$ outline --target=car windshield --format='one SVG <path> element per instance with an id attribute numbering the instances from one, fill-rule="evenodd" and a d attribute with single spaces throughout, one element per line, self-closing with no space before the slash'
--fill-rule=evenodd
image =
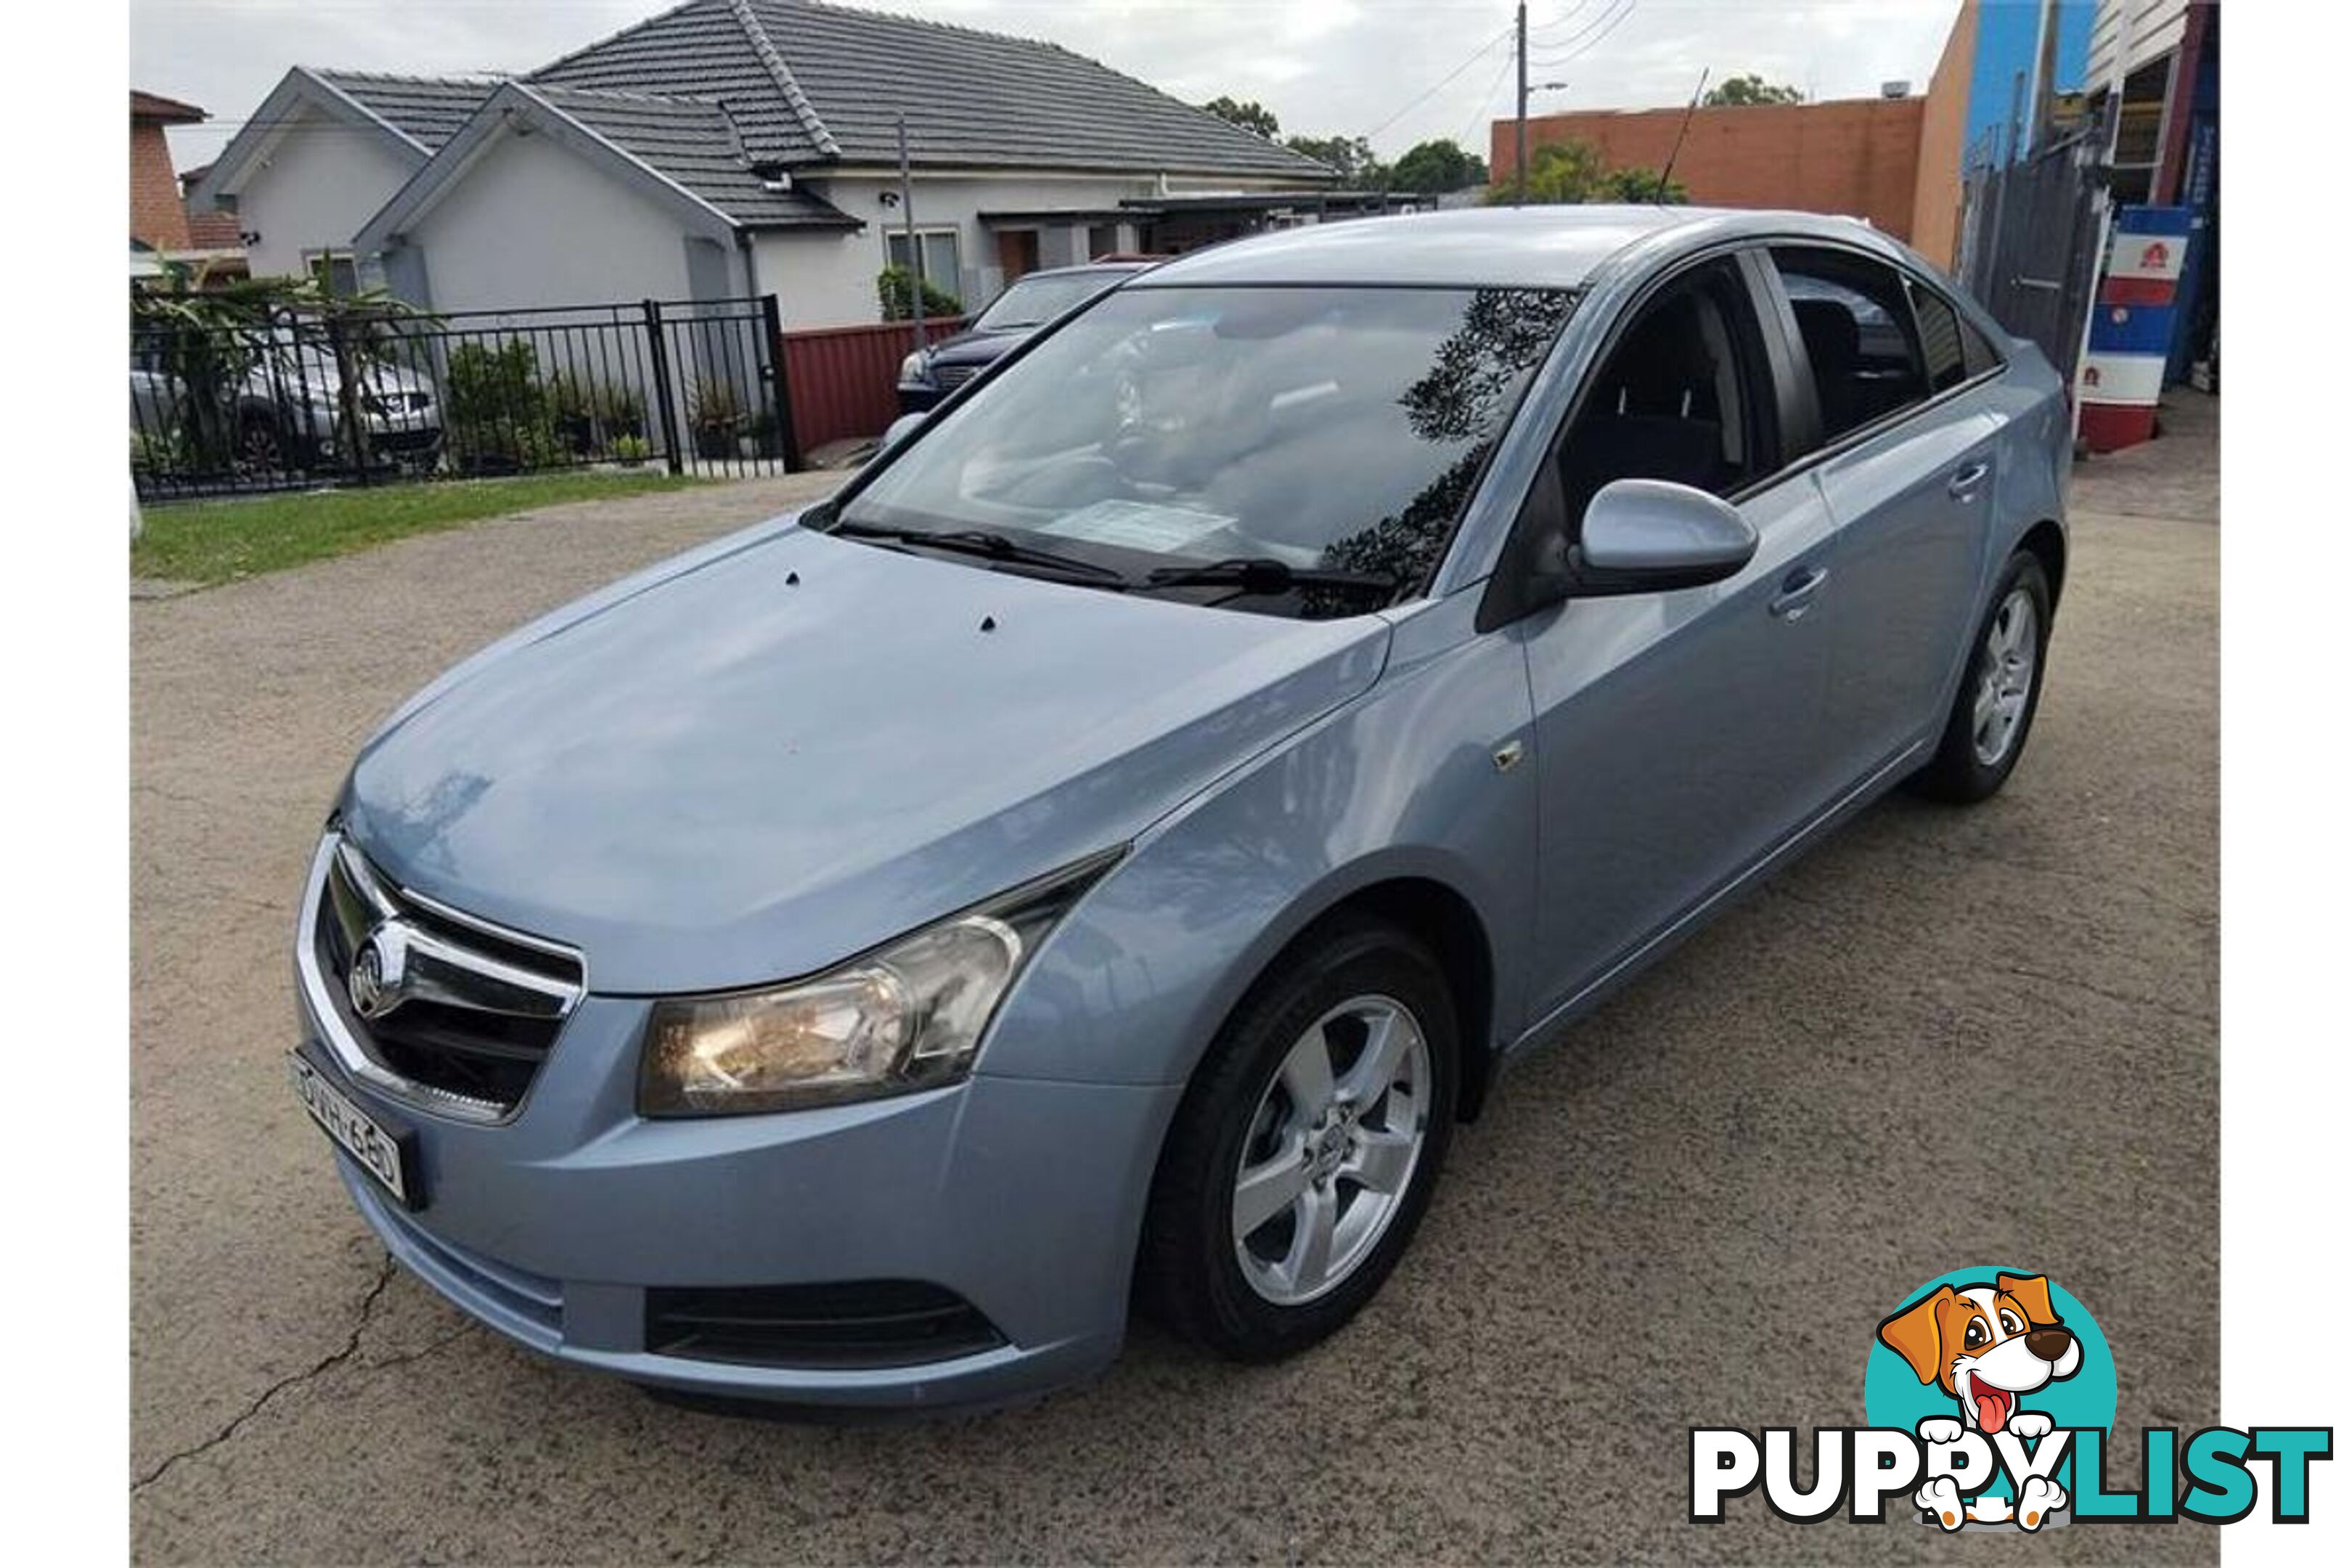
<path id="1" fill-rule="evenodd" d="M 1238 558 L 1388 578 L 1401 590 L 1417 584 L 1440 556 L 1495 441 L 1569 314 L 1575 296 L 1564 290 L 1489 288 L 1140 286 L 1110 294 L 1060 328 L 927 431 L 847 501 L 835 521 L 844 531 L 913 534 L 983 531 L 1133 577 Z M 1235 607 L 1316 614 L 1314 595 L 1296 605 L 1237 602 Z"/>
<path id="2" fill-rule="evenodd" d="M 1036 275 L 1015 282 L 996 299 L 972 323 L 976 331 L 1000 331 L 1034 327 L 1046 322 L 1119 281 L 1125 274 L 1111 272 L 1091 272 L 1055 276 Z"/>

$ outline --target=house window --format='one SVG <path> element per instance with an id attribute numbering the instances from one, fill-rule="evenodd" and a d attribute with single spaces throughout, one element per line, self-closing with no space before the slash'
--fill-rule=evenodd
<path id="1" fill-rule="evenodd" d="M 923 279 L 934 288 L 950 293 L 961 291 L 961 264 L 959 235 L 954 229 L 918 230 Z M 906 233 L 901 229 L 886 233 L 886 254 L 888 266 L 908 266 Z"/>
<path id="2" fill-rule="evenodd" d="M 349 298 L 359 293 L 358 268 L 354 258 L 350 252 L 331 251 L 304 251 L 305 268 L 327 294 L 338 298 Z"/>

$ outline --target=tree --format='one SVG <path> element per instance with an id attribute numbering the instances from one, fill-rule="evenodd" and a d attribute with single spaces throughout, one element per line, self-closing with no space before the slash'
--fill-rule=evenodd
<path id="1" fill-rule="evenodd" d="M 1657 171 L 1637 169 L 1610 170 L 1598 183 L 1593 199 L 1612 203 L 1654 205 L 1685 205 L 1689 194 L 1680 182 L 1669 178 L 1662 181 Z"/>
<path id="2" fill-rule="evenodd" d="M 1489 174 L 1485 161 L 1469 153 L 1450 138 L 1422 142 L 1404 153 L 1391 169 L 1391 189 L 1424 194 L 1444 194 L 1485 184 Z"/>
<path id="3" fill-rule="evenodd" d="M 1801 103 L 1806 95 L 1793 86 L 1769 83 L 1759 74 L 1751 73 L 1728 78 L 1707 91 L 1702 102 L 1707 107 Z"/>
<path id="4" fill-rule="evenodd" d="M 1238 101 L 1228 95 L 1221 95 L 1199 107 L 1211 114 L 1269 141 L 1275 140 L 1279 134 L 1280 128 L 1276 116 L 1255 100 Z"/>
<path id="5" fill-rule="evenodd" d="M 1605 172 L 1599 150 L 1590 142 L 1575 139 L 1541 143 L 1530 151 L 1527 166 L 1526 201 L 1538 205 L 1571 205 L 1593 201 Z M 1515 182 L 1507 178 L 1492 184 L 1488 201 L 1498 205 L 1512 203 L 1517 194 Z"/>
<path id="6" fill-rule="evenodd" d="M 1284 139 L 1285 147 L 1324 163 L 1339 173 L 1342 188 L 1374 191 L 1391 189 L 1391 169 L 1379 160 L 1366 138 L 1338 136 L 1324 138 L 1294 135 Z"/>
<path id="7" fill-rule="evenodd" d="M 1532 149 L 1528 163 L 1527 202 L 1531 205 L 1571 205 L 1595 203 L 1678 205 L 1688 202 L 1688 193 L 1678 181 L 1661 181 L 1655 169 L 1606 168 L 1599 149 L 1588 142 L 1572 140 L 1543 143 Z M 1509 205 L 1517 195 L 1513 182 L 1507 178 L 1493 184 L 1486 198 L 1491 205 Z"/>

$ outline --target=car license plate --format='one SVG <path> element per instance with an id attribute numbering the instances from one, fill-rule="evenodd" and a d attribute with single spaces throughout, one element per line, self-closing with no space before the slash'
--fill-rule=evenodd
<path id="1" fill-rule="evenodd" d="M 338 1088 L 309 1057 L 305 1048 L 299 1048 L 289 1056 L 294 1088 L 312 1119 L 406 1209 L 422 1207 L 421 1183 L 417 1177 L 415 1133 L 366 1111 Z"/>

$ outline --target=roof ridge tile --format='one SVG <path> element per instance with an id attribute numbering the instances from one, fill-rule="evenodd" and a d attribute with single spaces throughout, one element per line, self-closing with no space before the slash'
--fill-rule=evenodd
<path id="1" fill-rule="evenodd" d="M 750 0 L 730 0 L 730 8 L 795 116 L 821 154 L 836 158 L 842 154 L 840 146 L 807 97 Z"/>

